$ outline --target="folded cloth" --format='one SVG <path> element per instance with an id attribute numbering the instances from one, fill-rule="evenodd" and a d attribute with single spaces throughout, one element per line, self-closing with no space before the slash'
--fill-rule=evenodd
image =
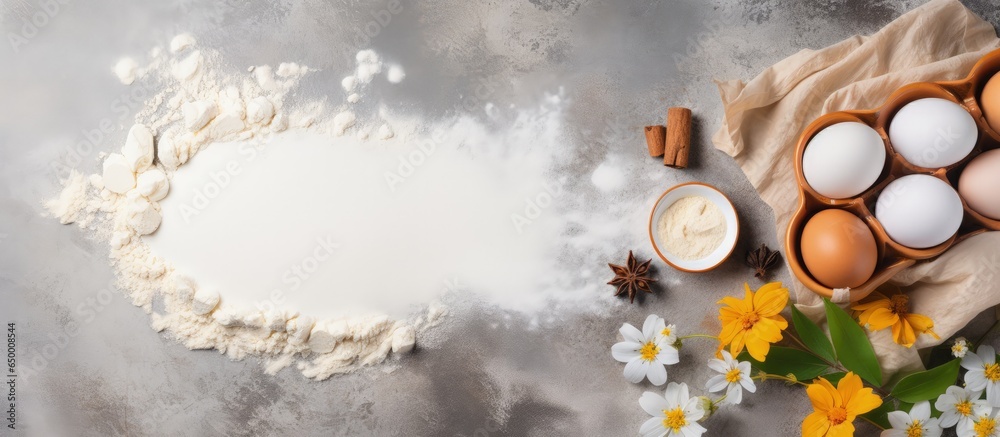
<path id="1" fill-rule="evenodd" d="M 712 137 L 715 146 L 734 158 L 761 196 L 774 210 L 779 241 L 783 241 L 788 222 L 797 208 L 799 191 L 794 170 L 795 147 L 800 134 L 809 123 L 822 114 L 834 111 L 877 108 L 895 90 L 911 82 L 952 80 L 964 78 L 980 58 L 1000 46 L 1000 42 L 992 25 L 975 15 L 956 0 L 934 0 L 898 18 L 871 36 L 855 36 L 820 50 L 803 50 L 768 68 L 748 83 L 737 80 L 717 83 L 724 107 L 723 127 Z M 898 274 L 892 281 L 911 297 L 911 311 L 931 317 L 942 339 L 946 339 L 965 325 L 980 312 L 1000 303 L 1000 232 L 991 232 L 967 239 L 933 261 L 918 264 Z M 894 344 L 888 329 L 869 335 L 883 368 L 884 380 L 901 371 L 922 368 L 916 349 L 935 345 L 941 342 L 926 335 L 920 336 L 912 349 Z M 822 299 L 796 281 L 792 286 L 798 307 L 818 320 L 822 312 Z"/>

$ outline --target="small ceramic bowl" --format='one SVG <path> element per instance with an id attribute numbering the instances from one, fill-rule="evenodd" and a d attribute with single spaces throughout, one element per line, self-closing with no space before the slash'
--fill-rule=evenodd
<path id="1" fill-rule="evenodd" d="M 739 219 L 732 202 L 720 191 L 714 187 L 706 184 L 695 182 L 691 182 L 674 186 L 662 194 L 655 204 L 649 219 L 649 234 L 654 250 L 663 261 L 678 270 L 686 272 L 703 272 L 711 270 L 722 264 L 734 251 L 739 235 Z M 717 206 L 724 216 L 727 226 L 726 233 L 720 245 L 710 254 L 704 258 L 696 260 L 688 260 L 682 259 L 666 250 L 666 245 L 660 241 L 657 230 L 657 223 L 660 217 L 673 203 L 683 197 L 700 196 L 706 198 Z"/>

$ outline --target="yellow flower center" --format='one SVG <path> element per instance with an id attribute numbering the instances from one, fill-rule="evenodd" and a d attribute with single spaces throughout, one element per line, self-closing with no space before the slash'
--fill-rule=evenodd
<path id="1" fill-rule="evenodd" d="M 991 418 L 984 417 L 974 423 L 974 430 L 976 437 L 988 437 L 993 435 L 996 428 L 997 424 L 996 420 Z"/>
<path id="2" fill-rule="evenodd" d="M 891 312 L 899 316 L 905 316 L 908 312 L 908 303 L 909 299 L 908 296 L 902 294 L 893 295 L 890 299 L 890 308 Z"/>
<path id="3" fill-rule="evenodd" d="M 827 412 L 827 418 L 831 425 L 835 426 L 840 424 L 846 421 L 847 417 L 847 412 L 845 408 L 841 407 L 834 407 Z"/>
<path id="4" fill-rule="evenodd" d="M 641 358 L 646 361 L 651 361 L 655 360 L 660 350 L 660 349 L 654 342 L 650 342 L 643 345 L 640 351 Z"/>
<path id="5" fill-rule="evenodd" d="M 908 427 L 906 435 L 908 437 L 923 437 L 923 428 L 920 421 L 915 421 Z"/>
<path id="6" fill-rule="evenodd" d="M 984 374 L 987 379 L 992 382 L 1000 381 L 1000 364 L 996 363 L 984 365 Z"/>
<path id="7" fill-rule="evenodd" d="M 665 336 L 670 336 L 672 333 L 672 329 L 669 327 L 665 327 L 661 332 L 662 335 Z"/>
<path id="8" fill-rule="evenodd" d="M 972 405 L 971 401 L 964 401 L 954 405 L 957 413 L 961 415 L 966 417 L 971 416 L 972 412 Z"/>
<path id="9" fill-rule="evenodd" d="M 741 315 L 739 319 L 739 323 L 741 323 L 744 330 L 748 330 L 752 328 L 760 319 L 760 317 L 755 310 Z"/>
<path id="10" fill-rule="evenodd" d="M 726 373 L 725 378 L 727 382 L 731 383 L 735 383 L 740 381 L 742 375 L 739 368 L 733 368 Z"/>
<path id="11" fill-rule="evenodd" d="M 663 424 L 664 428 L 672 429 L 676 433 L 680 432 L 680 430 L 688 424 L 683 410 L 679 407 L 673 410 L 664 410 L 665 420 L 664 418 Z"/>

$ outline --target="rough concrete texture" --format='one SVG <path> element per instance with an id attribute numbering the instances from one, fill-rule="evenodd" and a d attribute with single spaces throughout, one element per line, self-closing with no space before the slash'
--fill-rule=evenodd
<path id="1" fill-rule="evenodd" d="M 712 79 L 751 78 L 767 66 L 804 48 L 820 48 L 855 34 L 869 34 L 922 1 L 654 0 L 525 0 L 490 2 L 459 0 L 402 1 L 403 9 L 367 43 L 359 31 L 387 4 L 383 1 L 282 1 L 266 6 L 246 1 L 63 2 L 23 46 L 0 49 L 0 203 L 0 314 L 18 323 L 21 365 L 37 371 L 19 387 L 19 422 L 25 435 L 447 435 L 451 436 L 634 435 L 646 417 L 636 401 L 651 385 L 626 383 L 609 352 L 622 322 L 639 324 L 648 313 L 658 313 L 688 332 L 716 332 L 715 302 L 754 278 L 739 260 L 746 247 L 764 242 L 777 247 L 770 213 L 731 159 L 713 149 L 708 138 L 718 128 L 721 108 Z M 634 305 L 609 300 L 608 309 L 535 320 L 468 302 L 456 304 L 443 324 L 390 374 L 378 367 L 316 383 L 291 370 L 267 377 L 254 359 L 235 363 L 212 351 L 190 351 L 148 328 L 149 317 L 115 291 L 104 245 L 87 239 L 79 230 L 41 217 L 40 200 L 56 193 L 58 181 L 49 166 L 105 118 L 117 129 L 76 167 L 94 170 L 97 153 L 123 141 L 132 112 L 140 107 L 108 71 L 120 55 L 142 53 L 181 31 L 195 32 L 202 44 L 219 48 L 234 66 L 296 61 L 330 71 L 308 80 L 302 93 L 322 93 L 338 87 L 339 74 L 351 68 L 354 51 L 370 46 L 405 65 L 411 76 L 401 86 L 379 91 L 378 97 L 429 117 L 444 115 L 471 98 L 475 112 L 487 101 L 499 106 L 534 101 L 541 93 L 563 87 L 569 99 L 567 139 L 579 150 L 570 166 L 584 179 L 611 153 L 639 162 L 644 156 L 640 126 L 660 122 L 666 105 L 685 105 L 696 111 L 692 168 L 671 172 L 647 161 L 619 195 L 651 200 L 673 183 L 699 179 L 727 191 L 741 214 L 743 233 L 735 257 L 711 274 L 681 274 L 655 260 L 662 288 Z M 708 422 L 709 435 L 744 436 L 795 435 L 810 406 L 802 389 L 767 381 L 739 407 L 726 407 Z M 641 222 L 646 210 L 623 212 L 618 254 L 594 254 L 566 261 L 597 272 L 590 282 L 606 282 L 604 264 L 633 247 L 644 257 L 652 256 Z M 701 394 L 712 346 L 694 341 L 682 350 L 682 364 L 669 368 L 670 380 L 687 381 Z M 3 34 L 20 33 L 45 2 L 14 0 L 1 4 Z M 995 24 L 1000 18 L 995 0 L 966 1 L 971 9 Z M 964 332 L 975 339 L 994 319 L 985 313 Z M 576 188 L 599 206 L 601 193 L 583 183 Z M 859 435 L 875 435 L 873 428 L 859 425 Z M 773 279 L 789 281 L 787 271 Z"/>

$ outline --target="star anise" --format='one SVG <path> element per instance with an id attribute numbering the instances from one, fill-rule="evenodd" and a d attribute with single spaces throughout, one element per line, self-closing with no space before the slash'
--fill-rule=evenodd
<path id="1" fill-rule="evenodd" d="M 746 265 L 755 270 L 755 276 L 763 281 L 769 270 L 773 268 L 778 262 L 781 254 L 777 251 L 773 251 L 764 244 L 761 244 L 760 248 L 748 251 L 746 257 Z"/>
<path id="2" fill-rule="evenodd" d="M 616 276 L 607 284 L 619 287 L 618 288 L 615 296 L 626 294 L 630 297 L 630 303 L 634 302 L 635 295 L 641 290 L 652 294 L 650 283 L 657 280 L 645 276 L 648 272 L 651 259 L 641 263 L 636 260 L 631 250 L 628 255 L 626 266 L 622 266 L 609 263 L 609 266 Z"/>

